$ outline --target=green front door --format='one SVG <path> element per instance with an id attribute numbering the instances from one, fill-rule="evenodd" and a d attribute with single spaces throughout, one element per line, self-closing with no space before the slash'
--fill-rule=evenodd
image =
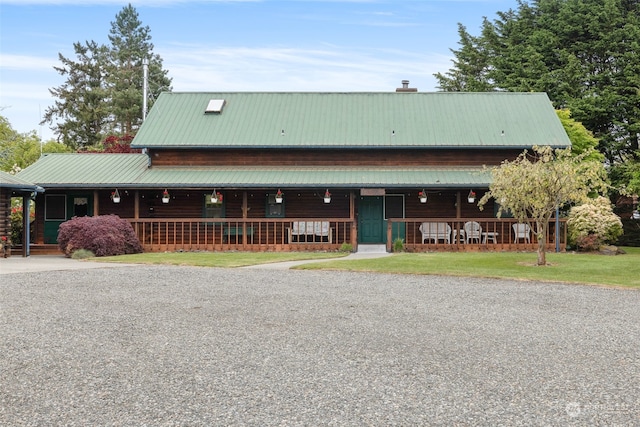
<path id="1" fill-rule="evenodd" d="M 383 210 L 383 196 L 361 196 L 359 200 L 358 209 L 358 242 L 364 244 L 381 244 L 385 243 L 386 239 Z"/>
<path id="2" fill-rule="evenodd" d="M 64 222 L 74 217 L 89 216 L 93 216 L 93 198 L 91 194 L 82 194 L 72 193 L 70 194 L 51 194 L 45 195 L 45 212 L 44 235 L 44 242 L 48 244 L 57 243 L 57 238 L 60 225 Z"/>

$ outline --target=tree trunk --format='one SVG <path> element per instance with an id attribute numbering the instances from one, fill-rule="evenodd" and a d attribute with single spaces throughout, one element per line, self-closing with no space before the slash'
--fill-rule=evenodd
<path id="1" fill-rule="evenodd" d="M 548 221 L 544 222 L 536 221 L 536 234 L 538 243 L 537 256 L 537 266 L 546 266 L 546 232 Z"/>

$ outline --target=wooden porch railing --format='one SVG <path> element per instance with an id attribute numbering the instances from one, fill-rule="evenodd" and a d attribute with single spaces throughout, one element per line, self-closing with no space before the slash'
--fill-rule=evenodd
<path id="1" fill-rule="evenodd" d="M 413 252 L 436 251 L 478 251 L 482 250 L 503 251 L 536 251 L 538 246 L 538 241 L 534 223 L 528 222 L 529 230 L 523 224 L 513 227 L 519 222 L 514 219 L 461 218 L 456 219 L 446 218 L 425 218 L 423 219 L 389 219 L 387 229 L 387 250 L 391 252 L 393 241 L 397 238 L 402 238 L 406 249 Z M 549 251 L 566 251 L 567 239 L 566 219 L 559 219 L 557 228 L 555 218 L 549 224 L 546 232 L 545 241 Z M 473 232 L 473 227 L 468 226 L 465 232 L 465 224 L 474 222 L 478 225 Z"/>
<path id="2" fill-rule="evenodd" d="M 230 219 L 214 218 L 177 218 L 173 219 L 129 219 L 145 251 L 152 252 L 175 251 L 303 251 L 338 250 L 344 242 L 356 247 L 353 220 L 342 218 Z M 522 235 L 518 236 L 512 226 L 518 222 L 514 219 L 458 218 L 389 219 L 387 227 L 387 250 L 391 252 L 394 239 L 399 237 L 403 239 L 406 249 L 413 252 L 440 251 L 536 251 L 537 239 L 533 224 L 527 239 Z M 566 249 L 567 235 L 566 220 L 560 218 L 557 239 L 555 219 L 550 222 L 545 239 L 549 251 Z M 476 222 L 479 227 L 477 235 L 465 232 L 465 224 L 469 222 Z"/>
<path id="3" fill-rule="evenodd" d="M 338 250 L 343 243 L 352 243 L 353 220 L 341 218 L 327 218 L 246 219 L 200 218 L 177 218 L 175 219 L 129 219 L 145 251 L 152 252 L 175 251 L 229 251 L 233 250 L 252 251 L 301 251 Z M 301 223 L 306 225 L 294 230 Z"/>

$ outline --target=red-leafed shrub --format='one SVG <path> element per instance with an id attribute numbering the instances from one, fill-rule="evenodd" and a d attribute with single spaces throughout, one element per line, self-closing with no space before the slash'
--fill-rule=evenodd
<path id="1" fill-rule="evenodd" d="M 77 250 L 84 249 L 91 251 L 97 256 L 107 256 L 139 253 L 143 251 L 142 247 L 130 223 L 116 215 L 106 215 L 93 217 L 87 216 L 74 218 L 61 224 L 58 235 L 59 248 L 69 257 Z"/>

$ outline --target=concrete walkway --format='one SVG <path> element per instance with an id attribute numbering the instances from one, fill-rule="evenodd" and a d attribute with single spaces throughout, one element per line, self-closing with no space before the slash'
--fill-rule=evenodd
<path id="1" fill-rule="evenodd" d="M 67 258 L 62 255 L 36 255 L 28 257 L 14 256 L 6 258 L 0 258 L 0 275 L 34 272 L 65 270 L 94 269 L 92 268 L 115 268 L 131 266 L 135 264 L 128 264 L 112 263 L 77 260 Z"/>
<path id="2" fill-rule="evenodd" d="M 379 258 L 391 255 L 390 253 L 357 252 L 359 253 L 353 253 L 345 257 L 337 258 L 312 259 L 308 260 L 301 260 L 281 262 L 262 264 L 251 265 L 241 268 L 252 269 L 285 270 L 295 266 L 312 263 L 325 262 L 335 260 L 351 260 L 356 259 Z"/>

